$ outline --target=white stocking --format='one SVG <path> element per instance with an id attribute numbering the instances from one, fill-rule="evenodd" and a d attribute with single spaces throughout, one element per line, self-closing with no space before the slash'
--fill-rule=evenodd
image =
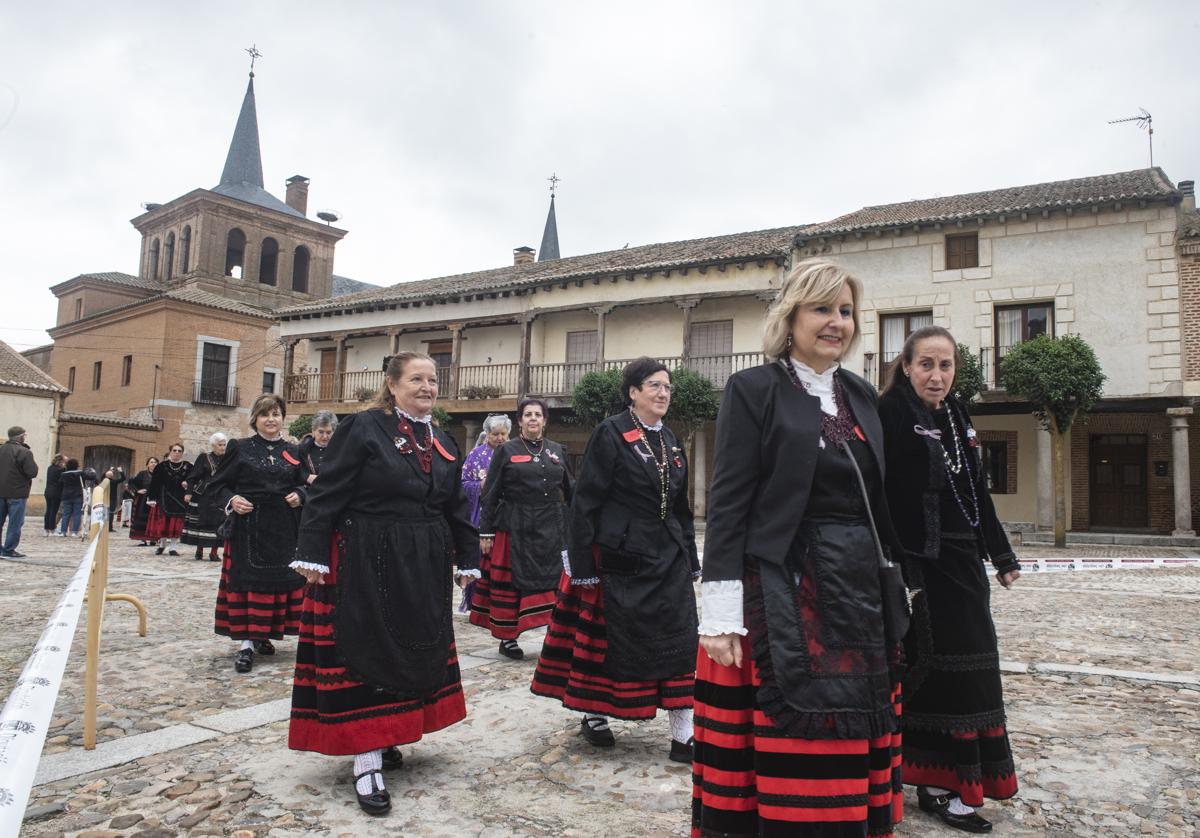
<path id="1" fill-rule="evenodd" d="M 693 708 L 669 709 L 668 714 L 672 739 L 685 744 L 693 737 Z"/>
<path id="2" fill-rule="evenodd" d="M 585 714 L 584 718 L 589 728 L 593 730 L 607 730 L 609 726 L 607 717 L 595 714 Z"/>
<path id="3" fill-rule="evenodd" d="M 242 640 L 238 650 L 253 650 L 253 640 L 246 640 Z"/>
<path id="4" fill-rule="evenodd" d="M 378 749 L 355 755 L 353 772 L 356 777 L 366 772 L 378 772 L 382 770 L 382 750 Z M 356 781 L 356 789 L 359 794 L 368 795 L 375 791 L 383 790 L 382 775 L 369 774 L 362 777 Z"/>
<path id="5" fill-rule="evenodd" d="M 963 804 L 960 797 L 956 796 L 950 800 L 948 810 L 951 814 L 960 815 L 969 815 L 974 813 L 974 808 Z"/>

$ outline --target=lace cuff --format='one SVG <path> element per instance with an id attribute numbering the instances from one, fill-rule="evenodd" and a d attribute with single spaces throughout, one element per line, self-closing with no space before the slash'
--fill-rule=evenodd
<path id="1" fill-rule="evenodd" d="M 304 569 L 305 570 L 313 570 L 323 574 L 329 573 L 330 569 L 329 566 L 317 563 L 297 560 L 290 563 L 289 568 L 296 570 Z"/>
<path id="2" fill-rule="evenodd" d="M 743 584 L 741 580 L 728 580 L 724 581 L 701 582 L 701 620 L 698 633 L 705 636 L 713 636 L 728 634 L 746 635 L 748 630 L 744 627 L 743 608 Z"/>
<path id="3" fill-rule="evenodd" d="M 571 578 L 571 585 L 575 586 L 592 585 L 600 584 L 600 577 L 588 577 L 590 578 L 576 579 Z"/>
<path id="4" fill-rule="evenodd" d="M 474 579 L 481 579 L 481 570 L 476 568 L 471 569 L 456 569 L 454 575 L 456 580 L 460 578 L 467 577 Z"/>

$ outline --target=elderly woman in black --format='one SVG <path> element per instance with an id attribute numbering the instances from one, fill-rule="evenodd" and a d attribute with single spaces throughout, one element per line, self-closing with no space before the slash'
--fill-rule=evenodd
<path id="1" fill-rule="evenodd" d="M 874 388 L 839 364 L 856 339 L 861 288 L 858 280 L 833 262 L 803 261 L 788 274 L 767 314 L 764 331 L 766 364 L 737 373 L 727 383 L 717 422 L 714 477 L 709 500 L 701 600 L 701 644 L 696 676 L 693 835 L 887 836 L 901 817 L 898 686 L 893 673 L 899 658 L 899 638 L 887 631 L 880 578 L 881 555 L 873 524 L 879 524 L 884 543 L 892 541 L 882 489 L 884 456 Z"/>
<path id="2" fill-rule="evenodd" d="M 209 437 L 210 451 L 198 457 L 187 477 L 187 492 L 184 497 L 188 507 L 180 540 L 185 544 L 195 546 L 195 560 L 203 560 L 205 547 L 209 547 L 209 560 L 215 562 L 220 560 L 217 551 L 224 541 L 217 531 L 225 519 L 224 510 L 208 487 L 225 457 L 228 440 L 227 434 L 216 432 Z"/>
<path id="3" fill-rule="evenodd" d="M 403 759 L 397 748 L 464 719 L 466 712 L 454 641 L 451 598 L 451 564 L 458 564 L 458 577 L 478 576 L 478 538 L 459 477 L 461 459 L 453 439 L 432 425 L 432 411 L 438 390 L 435 364 L 427 355 L 405 351 L 390 358 L 381 392 L 372 408 L 344 419 L 333 437 L 303 515 L 294 566 L 308 579 L 292 699 L 289 748 L 331 755 L 354 755 L 355 790 L 361 807 L 370 814 L 383 814 L 391 808 L 381 769 L 399 767 Z"/>
<path id="4" fill-rule="evenodd" d="M 311 485 L 317 478 L 328 445 L 339 423 L 337 416 L 330 411 L 322 410 L 316 412 L 313 418 L 311 428 L 311 435 L 302 440 L 299 445 L 301 464 L 305 472 L 306 485 Z"/>
<path id="5" fill-rule="evenodd" d="M 250 424 L 254 435 L 228 442 L 225 457 L 205 493 L 215 493 L 216 503 L 227 513 L 233 513 L 231 532 L 225 550 L 215 612 L 215 633 L 239 641 L 234 670 L 243 674 L 251 670 L 255 654 L 272 655 L 276 652 L 271 640 L 298 633 L 304 578 L 289 568 L 295 549 L 300 507 L 307 496 L 297 448 L 282 437 L 286 406 L 280 396 L 269 393 L 258 396 L 251 409 Z"/>
<path id="6" fill-rule="evenodd" d="M 147 539 L 158 543 L 156 554 L 161 555 L 168 549 L 171 556 L 178 556 L 176 546 L 182 531 L 187 508 L 184 498 L 187 491 L 186 479 L 192 467 L 191 463 L 184 458 L 184 447 L 181 441 L 170 445 L 167 458 L 159 462 L 153 470 L 146 503 L 150 508 L 147 526 Z"/>
<path id="7" fill-rule="evenodd" d="M 127 490 L 133 497 L 131 520 L 129 538 L 140 542 L 137 546 L 149 546 L 149 540 L 147 530 L 150 508 L 147 503 L 149 490 L 153 476 L 153 472 L 159 462 L 158 458 L 151 457 L 146 460 L 145 468 L 128 481 Z"/>
<path id="8" fill-rule="evenodd" d="M 498 447 L 489 465 L 483 492 L 479 522 L 482 576 L 475 585 L 470 608 L 470 623 L 489 629 L 493 637 L 499 640 L 499 654 L 512 659 L 521 659 L 525 655 L 516 642 L 522 632 L 549 624 L 563 567 L 562 557 L 566 543 L 566 504 L 570 501 L 572 480 L 564 447 L 543 435 L 550 410 L 542 399 L 526 397 L 518 405 L 519 435 Z"/>
<path id="9" fill-rule="evenodd" d="M 670 760 L 691 762 L 692 707 L 697 621 L 692 579 L 699 569 L 692 515 L 687 498 L 687 462 L 677 439 L 663 423 L 671 401 L 671 374 L 661 362 L 642 357 L 625 367 L 622 386 L 628 409 L 604 420 L 592 433 L 585 451 L 570 508 L 567 564 L 558 589 L 558 598 L 532 684 L 533 693 L 559 699 L 565 707 L 582 712 L 581 733 L 590 744 L 607 748 L 616 742 L 608 724 L 609 717 L 631 720 L 653 719 L 658 708 L 668 709 L 671 732 Z"/>
<path id="10" fill-rule="evenodd" d="M 970 832 L 989 832 L 992 824 L 973 811 L 987 799 L 1008 799 L 1017 793 L 1017 781 L 1006 729 L 996 634 L 990 612 L 990 586 L 982 561 L 990 559 L 998 582 L 1007 589 L 1020 577 L 1020 566 L 998 519 L 983 474 L 975 431 L 964 403 L 952 394 L 960 359 L 956 343 L 948 330 L 930 325 L 909 335 L 880 402 L 888 464 L 886 488 L 893 519 L 905 553 L 905 569 L 910 586 L 923 592 L 913 600 L 913 623 L 906 640 L 904 783 L 917 786 L 919 806 L 951 826 Z"/>

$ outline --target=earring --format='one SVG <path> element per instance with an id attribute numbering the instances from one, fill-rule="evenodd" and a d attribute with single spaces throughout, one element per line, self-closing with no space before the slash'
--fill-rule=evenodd
<path id="1" fill-rule="evenodd" d="M 793 344 L 793 336 L 789 333 L 786 340 L 786 348 L 790 349 Z"/>

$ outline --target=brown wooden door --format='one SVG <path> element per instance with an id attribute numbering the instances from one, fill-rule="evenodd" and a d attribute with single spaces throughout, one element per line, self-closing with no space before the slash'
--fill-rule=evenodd
<path id="1" fill-rule="evenodd" d="M 336 369 L 337 352 L 335 348 L 320 350 L 320 397 L 320 401 L 330 401 L 333 397 L 337 370 Z"/>
<path id="2" fill-rule="evenodd" d="M 1125 434 L 1101 434 L 1090 436 L 1090 521 L 1093 529 L 1135 529 L 1148 527 L 1147 466 L 1147 447 L 1145 435 Z"/>

